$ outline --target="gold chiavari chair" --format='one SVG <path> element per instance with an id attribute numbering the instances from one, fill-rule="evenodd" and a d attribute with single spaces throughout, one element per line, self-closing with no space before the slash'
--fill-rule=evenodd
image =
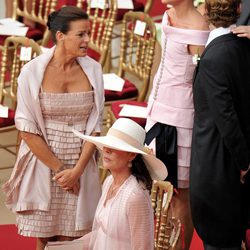
<path id="1" fill-rule="evenodd" d="M 81 1 L 77 0 L 77 6 L 85 10 L 89 16 L 91 24 L 91 33 L 89 45 L 88 55 L 97 61 L 100 62 L 105 72 L 109 72 L 111 63 L 110 59 L 111 49 L 110 51 L 111 46 L 111 42 L 113 29 L 116 18 L 117 12 L 117 0 L 105 0 L 104 3 L 103 8 L 99 7 L 91 8 L 91 0 L 85 1 Z"/>
<path id="2" fill-rule="evenodd" d="M 31 48 L 31 59 L 36 56 L 40 55 L 41 51 L 40 47 L 34 40 L 24 37 L 8 37 L 5 41 L 1 60 L 0 77 L 0 103 L 9 106 L 8 114 L 8 118 L 0 118 L 0 135 L 3 133 L 10 132 L 15 130 L 14 119 L 15 111 L 17 100 L 16 96 L 17 92 L 17 79 L 21 69 L 24 64 L 28 62 L 28 60 L 22 61 L 20 57 L 20 52 L 22 47 Z M 18 143 L 12 144 L 6 143 L 8 144 L 0 145 L 0 149 L 2 149 L 10 153 L 15 155 L 17 153 L 11 149 L 14 147 L 18 148 Z M 4 167 L 0 165 L 1 169 Z"/>
<path id="3" fill-rule="evenodd" d="M 110 91 L 105 91 L 106 106 L 108 106 L 107 117 L 107 127 L 109 128 L 118 117 L 117 115 L 121 109 L 122 106 L 132 101 L 144 102 L 146 98 L 149 89 L 154 53 L 156 38 L 156 30 L 155 25 L 151 18 L 146 14 L 142 12 L 129 12 L 125 14 L 123 21 L 120 54 L 120 61 L 117 75 L 122 78 L 123 78 L 129 75 L 135 79 L 135 82 L 130 82 L 125 79 L 125 83 L 122 91 L 118 92 Z M 137 22 L 141 22 L 145 24 L 145 30 L 142 36 L 137 34 L 135 31 Z"/>
<path id="4" fill-rule="evenodd" d="M 173 194 L 173 187 L 171 183 L 166 181 L 154 181 L 151 192 L 152 207 L 153 207 L 155 218 L 155 236 L 154 234 L 155 244 L 154 249 L 159 250 L 174 249 L 175 246 L 180 234 L 181 225 L 180 220 L 173 217 L 169 219 L 169 212 L 170 204 Z"/>
<path id="5" fill-rule="evenodd" d="M 55 10 L 58 1 L 56 0 L 21 0 L 23 1 L 17 0 L 13 0 L 13 19 L 17 20 L 20 18 L 26 18 L 26 19 L 34 22 L 38 27 L 29 31 L 28 32 L 26 36 L 35 39 L 35 37 L 33 37 L 36 32 L 42 32 L 41 37 L 42 38 L 36 42 L 39 42 L 42 46 L 46 46 L 50 37 L 50 33 L 47 27 L 47 25 L 48 15 Z"/>
<path id="6" fill-rule="evenodd" d="M 13 0 L 13 13 L 12 17 L 14 20 L 25 19 L 34 23 L 35 27 L 29 27 L 27 32 L 26 37 L 33 39 L 43 46 L 46 46 L 48 42 L 50 37 L 50 33 L 47 27 L 48 16 L 51 12 L 55 10 L 58 1 L 56 0 Z M 1 43 L 0 46 L 0 50 L 3 51 L 4 47 L 4 43 L 6 36 L 0 35 L 0 39 Z"/>
<path id="7" fill-rule="evenodd" d="M 149 13 L 149 12 L 151 9 L 153 2 L 153 0 L 147 0 L 144 7 L 144 11 L 145 13 Z"/>
<path id="8" fill-rule="evenodd" d="M 149 13 L 150 10 L 152 6 L 153 2 L 153 0 L 148 0 L 144 1 L 145 3 L 144 5 L 141 1 L 133 0 L 134 7 L 135 7 L 134 11 L 141 11 L 142 6 L 143 8 L 143 12 L 145 13 Z M 77 7 L 82 8 L 84 7 L 87 1 L 89 2 L 90 0 L 77 0 Z M 121 20 L 123 19 L 123 16 L 119 15 L 116 17 Z M 112 6 L 112 3 L 111 4 Z"/>
<path id="9" fill-rule="evenodd" d="M 118 6 L 117 17 L 115 23 L 115 29 L 114 27 L 112 38 L 115 39 L 120 38 L 121 36 L 121 26 L 124 15 L 129 11 L 138 12 L 143 12 L 147 14 L 149 14 L 149 12 L 151 9 L 153 2 L 153 0 L 148 0 L 144 1 L 138 0 L 132 0 L 134 8 L 135 9 L 119 9 L 119 3 Z M 112 59 L 115 59 L 119 58 L 119 55 L 113 56 L 115 55 L 112 55 Z M 118 2 L 119 0 L 118 0 L 116 1 Z M 120 0 L 120 1 L 124 1 L 122 0 Z"/>

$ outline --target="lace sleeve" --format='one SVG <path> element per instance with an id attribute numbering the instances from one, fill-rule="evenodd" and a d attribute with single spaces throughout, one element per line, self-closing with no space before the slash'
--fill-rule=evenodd
<path id="1" fill-rule="evenodd" d="M 133 250 L 153 250 L 154 235 L 153 212 L 149 195 L 147 192 L 142 190 L 138 192 L 132 194 L 130 198 L 127 207 L 127 212 L 129 223 L 130 234 L 131 240 L 131 246 Z"/>

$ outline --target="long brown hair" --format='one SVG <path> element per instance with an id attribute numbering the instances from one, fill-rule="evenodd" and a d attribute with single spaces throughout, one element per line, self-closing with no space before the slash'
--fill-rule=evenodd
<path id="1" fill-rule="evenodd" d="M 138 154 L 132 162 L 131 174 L 136 177 L 137 181 L 141 181 L 149 191 L 151 190 L 152 186 L 152 180 L 148 170 L 143 160 L 142 159 L 142 155 L 140 154 Z"/>

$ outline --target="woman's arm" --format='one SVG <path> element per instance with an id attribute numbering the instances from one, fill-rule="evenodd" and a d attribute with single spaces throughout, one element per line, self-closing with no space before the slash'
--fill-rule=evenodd
<path id="1" fill-rule="evenodd" d="M 25 142 L 28 146 L 34 155 L 47 166 L 52 170 L 56 172 L 57 171 L 63 166 L 63 164 L 53 153 L 50 149 L 47 144 L 41 136 L 36 134 L 31 133 L 22 131 L 20 131 L 21 137 Z"/>
<path id="2" fill-rule="evenodd" d="M 16 127 L 20 132 L 21 137 L 25 142 L 28 146 L 33 154 L 41 161 L 53 171 L 58 171 L 63 164 L 53 153 L 50 149 L 46 142 L 42 133 L 42 129 L 39 124 L 38 119 L 36 115 L 38 106 L 35 97 L 34 91 L 36 91 L 31 87 L 34 80 L 35 82 L 35 76 L 29 69 L 26 64 L 22 69 L 18 79 L 17 103 L 17 107 L 15 115 L 15 123 Z"/>
<path id="3" fill-rule="evenodd" d="M 149 195 L 142 191 L 132 194 L 128 204 L 128 216 L 130 233 L 131 243 L 131 249 L 136 250 L 154 250 L 154 232 L 153 211 Z"/>

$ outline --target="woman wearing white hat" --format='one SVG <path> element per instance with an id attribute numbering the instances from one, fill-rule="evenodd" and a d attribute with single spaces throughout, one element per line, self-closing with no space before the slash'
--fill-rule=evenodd
<path id="1" fill-rule="evenodd" d="M 103 167 L 110 170 L 111 174 L 106 180 L 104 184 L 102 194 L 95 215 L 92 232 L 81 238 L 86 246 L 84 249 L 99 250 L 154 250 L 154 226 L 153 213 L 149 191 L 151 189 L 152 179 L 162 180 L 166 178 L 167 174 L 166 166 L 154 156 L 145 152 L 144 147 L 145 132 L 143 128 L 133 121 L 126 118 L 119 118 L 109 130 L 106 136 L 98 137 L 87 136 L 82 134 L 77 131 L 72 131 L 78 136 L 87 141 L 94 143 L 97 147 L 103 151 Z"/>

